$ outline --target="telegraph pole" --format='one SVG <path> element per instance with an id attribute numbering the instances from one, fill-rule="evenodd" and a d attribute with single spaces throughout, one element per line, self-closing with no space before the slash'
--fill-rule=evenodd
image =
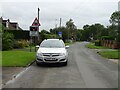
<path id="1" fill-rule="evenodd" d="M 38 7 L 38 22 L 39 20 L 39 15 L 40 9 Z M 39 40 L 39 25 L 38 27 L 38 42 Z"/>
<path id="2" fill-rule="evenodd" d="M 60 27 L 61 29 L 61 24 L 62 18 L 60 18 Z"/>
<path id="3" fill-rule="evenodd" d="M 57 28 L 57 19 L 55 19 L 55 35 L 56 37 L 54 38 L 57 38 L 57 34 L 56 36 L 57 32 L 56 30 Z"/>
<path id="4" fill-rule="evenodd" d="M 57 19 L 55 19 L 55 28 L 57 28 Z"/>
<path id="5" fill-rule="evenodd" d="M 37 32 L 38 34 L 36 38 L 35 36 L 35 45 L 37 45 L 39 42 L 39 25 L 38 28 Z M 38 24 L 39 22 L 39 13 L 40 9 L 38 7 L 38 16 L 37 20 L 38 18 Z M 36 47 L 35 48 L 35 53 L 36 51 Z M 36 41 L 36 39 L 37 39 L 37 40 Z"/>
<path id="6" fill-rule="evenodd" d="M 39 20 L 39 13 L 40 9 L 38 7 L 38 22 Z"/>

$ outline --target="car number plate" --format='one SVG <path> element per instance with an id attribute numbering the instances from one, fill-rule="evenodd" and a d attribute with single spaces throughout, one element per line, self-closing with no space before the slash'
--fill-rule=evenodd
<path id="1" fill-rule="evenodd" d="M 57 60 L 54 58 L 46 58 L 46 60 Z"/>

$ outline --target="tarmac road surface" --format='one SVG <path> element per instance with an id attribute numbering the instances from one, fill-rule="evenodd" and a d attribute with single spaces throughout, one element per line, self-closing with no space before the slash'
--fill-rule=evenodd
<path id="1" fill-rule="evenodd" d="M 35 63 L 31 66 L 27 68 L 19 74 L 18 73 L 17 77 L 10 81 L 6 83 L 7 84 L 2 87 L 5 88 L 118 88 L 118 65 L 100 56 L 93 50 L 86 48 L 85 49 L 85 44 L 87 44 L 87 42 L 78 42 L 69 46 L 71 47 L 68 49 L 69 55 L 69 59 L 68 66 L 37 66 Z"/>

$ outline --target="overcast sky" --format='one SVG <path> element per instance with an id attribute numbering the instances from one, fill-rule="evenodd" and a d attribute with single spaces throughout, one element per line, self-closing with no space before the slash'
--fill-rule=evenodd
<path id="1" fill-rule="evenodd" d="M 41 27 L 40 25 L 40 30 L 44 29 L 48 30 L 55 27 L 55 25 L 56 23 L 58 27 L 59 25 L 59 19 L 62 18 L 62 26 L 65 26 L 65 24 L 70 18 L 73 19 L 74 22 L 78 29 L 83 27 L 83 25 L 89 24 L 100 23 L 106 26 L 109 25 L 110 25 L 109 20 L 110 17 L 113 12 L 118 10 L 118 1 L 120 0 L 27 0 L 29 1 L 21 0 L 1 0 L 0 3 L 0 18 L 1 16 L 5 19 L 10 19 L 10 21 L 14 21 L 19 23 L 19 26 L 23 29 L 29 29 L 29 27 L 37 16 L 37 9 L 39 6 L 40 10 L 40 21 Z"/>

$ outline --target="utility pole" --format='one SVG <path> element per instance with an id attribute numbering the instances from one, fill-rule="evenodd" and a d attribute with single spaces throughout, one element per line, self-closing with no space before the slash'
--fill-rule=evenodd
<path id="1" fill-rule="evenodd" d="M 39 20 L 39 13 L 40 9 L 38 7 L 38 22 Z M 38 27 L 38 42 L 39 40 L 39 25 Z"/>
<path id="2" fill-rule="evenodd" d="M 38 36 L 36 37 L 35 35 L 35 45 L 37 45 L 39 42 L 39 25 L 38 27 L 38 31 L 37 29 Z M 39 13 L 40 9 L 38 7 L 38 19 L 37 17 L 38 21 L 39 23 Z M 36 51 L 36 47 L 35 48 L 35 53 Z"/>
<path id="3" fill-rule="evenodd" d="M 38 7 L 38 22 L 39 20 L 39 13 L 40 9 Z"/>
<path id="4" fill-rule="evenodd" d="M 61 24 L 62 18 L 60 18 L 60 27 L 61 29 Z"/>
<path id="5" fill-rule="evenodd" d="M 62 18 L 60 18 L 60 23 L 59 34 L 61 31 L 61 26 Z M 62 39 L 62 35 L 63 34 L 59 35 L 59 39 Z"/>
<path id="6" fill-rule="evenodd" d="M 57 19 L 55 19 L 55 28 L 57 28 Z"/>
<path id="7" fill-rule="evenodd" d="M 57 39 L 57 34 L 56 36 L 57 32 L 56 30 L 57 28 L 57 19 L 55 19 L 55 35 Z"/>

